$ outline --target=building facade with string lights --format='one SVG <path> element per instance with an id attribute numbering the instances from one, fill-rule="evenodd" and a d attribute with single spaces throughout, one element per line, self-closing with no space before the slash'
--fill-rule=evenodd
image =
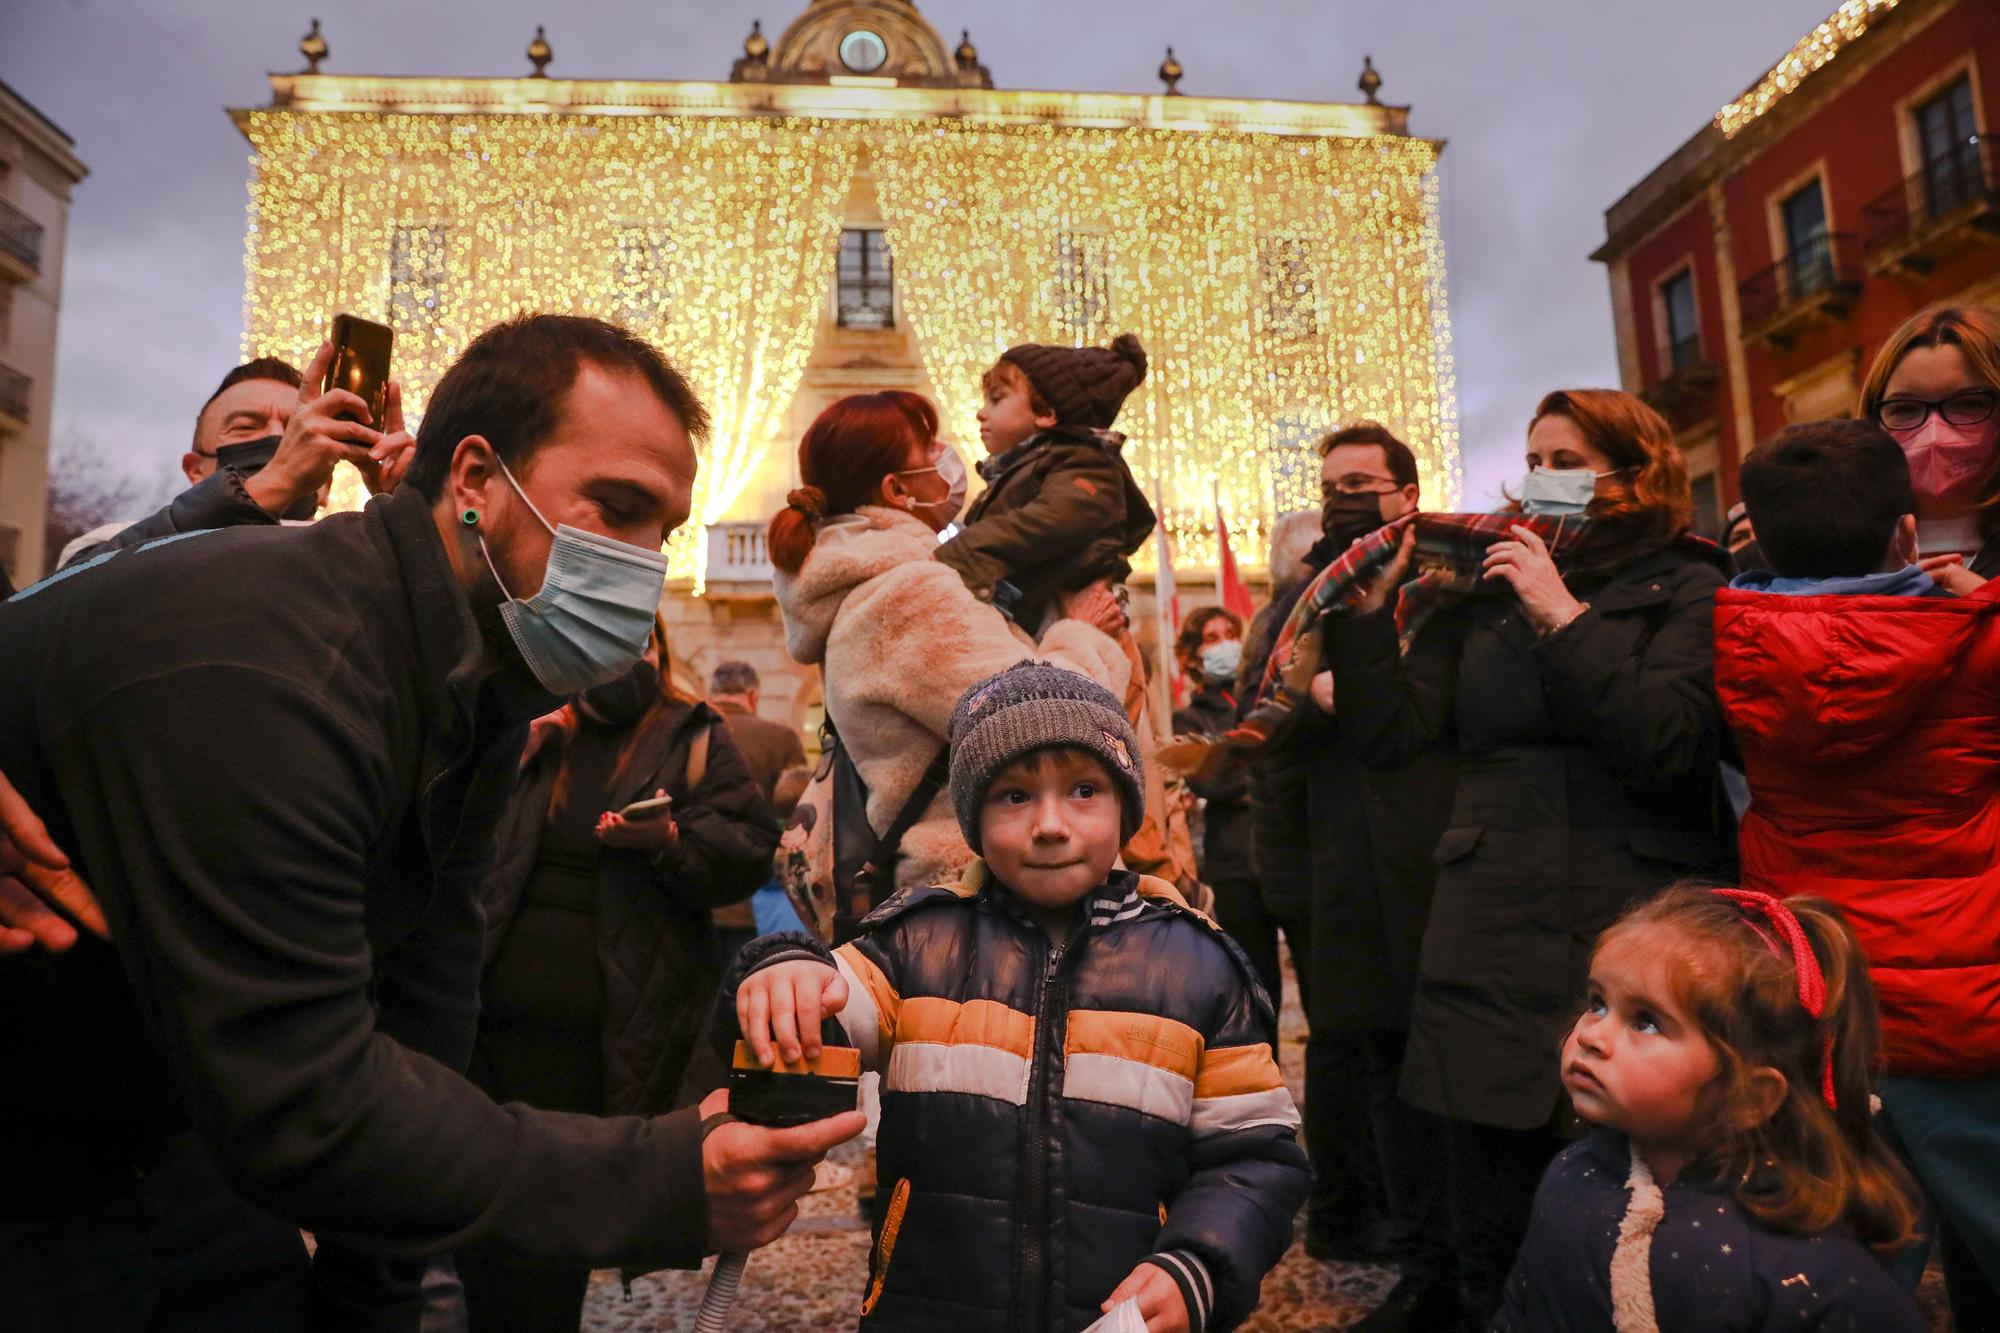
<path id="1" fill-rule="evenodd" d="M 818 411 L 847 393 L 910 388 L 939 402 L 946 436 L 974 460 L 980 374 L 1014 342 L 1101 343 L 1128 329 L 1146 342 L 1153 370 L 1120 418 L 1128 461 L 1164 516 L 1184 584 L 1214 567 L 1217 497 L 1244 563 L 1259 566 L 1273 516 L 1317 504 L 1316 437 L 1357 416 L 1382 420 L 1414 446 L 1427 494 L 1456 497 L 1461 476 L 1436 172 L 1442 143 L 1408 133 L 1408 108 L 1381 104 L 1371 63 L 1358 102 L 1314 103 L 1189 95 L 1170 51 L 1155 95 L 996 89 L 969 35 L 952 47 L 909 0 L 813 0 L 774 40 L 755 25 L 726 81 L 555 78 L 557 36 L 537 32 L 521 78 L 379 77 L 326 72 L 327 35 L 308 35 L 305 72 L 271 76 L 271 104 L 232 113 L 254 150 L 246 257 L 246 352 L 304 360 L 342 309 L 387 321 L 396 331 L 395 371 L 416 414 L 455 355 L 487 325 L 524 309 L 589 313 L 623 322 L 653 340 L 699 389 L 715 420 L 697 477 L 693 521 L 669 545 L 676 652 L 698 670 L 735 656 L 763 672 L 773 715 L 803 716 L 813 691 L 784 655 L 761 530 L 795 482 L 795 442 Z"/>
<path id="2" fill-rule="evenodd" d="M 1593 257 L 1607 264 L 1623 384 L 1652 402 L 1675 424 L 1695 480 L 1698 516 L 1711 535 L 1736 495 L 1737 463 L 1755 443 L 1790 422 L 1853 415 L 1862 378 L 1877 347 L 1908 315 L 1937 300 L 2000 303 L 2000 6 L 1992 0 L 1843 0 L 1836 10 L 1606 213 L 1607 241 Z"/>

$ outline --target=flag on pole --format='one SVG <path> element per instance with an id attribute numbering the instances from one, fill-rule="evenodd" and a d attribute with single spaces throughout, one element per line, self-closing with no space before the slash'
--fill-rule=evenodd
<path id="1" fill-rule="evenodd" d="M 1226 520 L 1220 498 L 1219 483 L 1214 483 L 1216 521 L 1218 540 L 1218 592 L 1221 605 L 1247 625 L 1254 615 L 1254 605 L 1251 593 L 1241 577 L 1231 548 Z"/>
<path id="2" fill-rule="evenodd" d="M 1170 540 L 1164 521 L 1165 508 L 1156 501 L 1154 508 L 1160 517 L 1156 519 L 1157 571 L 1155 586 L 1157 675 L 1165 684 L 1173 711 L 1186 706 L 1186 683 L 1174 655 L 1174 644 L 1181 620 L 1178 594 L 1172 561 Z"/>

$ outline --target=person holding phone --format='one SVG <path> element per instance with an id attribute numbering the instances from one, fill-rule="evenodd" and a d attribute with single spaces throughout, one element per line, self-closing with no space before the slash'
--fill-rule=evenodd
<path id="1" fill-rule="evenodd" d="M 494 861 L 481 892 L 486 922 L 481 1016 L 470 1075 L 496 1101 L 585 1114 L 658 1114 L 671 1109 L 709 1000 L 722 980 L 710 924 L 710 909 L 746 900 L 768 877 L 781 830 L 720 715 L 671 681 L 664 628 L 656 621 L 646 655 L 627 672 L 574 698 L 567 724 L 553 730 L 528 759 L 495 841 Z M 473 1330 L 574 1333 L 581 1318 L 590 1269 L 529 1262 L 499 1247 L 466 1247 L 455 1255 Z"/>
<path id="2" fill-rule="evenodd" d="M 486 923 L 479 898 L 533 717 L 634 669 L 654 627 L 666 572 L 662 543 L 688 518 L 705 411 L 694 389 L 647 343 L 599 319 L 529 314 L 486 330 L 439 380 L 403 483 L 376 504 L 288 533 L 246 524 L 124 550 L 0 602 L 0 770 L 20 800 L 0 803 L 11 865 L 33 882 L 64 868 L 100 903 L 106 930 L 0 957 L 0 1012 L 34 1016 L 11 1035 L 0 1098 L 0 1277 L 10 1328 L 416 1328 L 430 1259 L 489 1240 L 528 1257 L 644 1271 L 757 1248 L 785 1232 L 827 1148 L 862 1131 L 858 1111 L 782 1131 L 727 1121 L 725 1092 L 668 1115 L 591 1117 L 496 1103 L 469 1081 Z"/>
<path id="3" fill-rule="evenodd" d="M 364 398 L 342 388 L 322 389 L 336 350 L 330 341 L 320 346 L 303 377 L 291 364 L 274 357 L 258 357 L 231 370 L 197 413 L 192 443 L 180 460 L 190 488 L 144 519 L 100 527 L 71 540 L 57 559 L 58 570 L 128 546 L 179 533 L 310 517 L 323 503 L 335 466 L 344 460 L 356 466 L 373 494 L 393 490 L 407 468 L 416 442 L 403 426 L 400 384 L 384 381 L 382 421 L 377 425 Z"/>

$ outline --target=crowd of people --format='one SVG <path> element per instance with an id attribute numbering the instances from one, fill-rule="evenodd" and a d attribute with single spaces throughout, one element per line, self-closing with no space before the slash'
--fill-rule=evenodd
<path id="1" fill-rule="evenodd" d="M 0 604 L 0 988 L 17 1028 L 0 1091 L 0 1265 L 21 1328 L 576 1329 L 592 1268 L 691 1268 L 783 1235 L 827 1151 L 865 1131 L 860 1110 L 778 1128 L 731 1115 L 731 1080 L 825 1069 L 835 1047 L 879 1078 L 868 1272 L 854 1274 L 856 1318 L 869 1328 L 1226 1330 L 1249 1316 L 1302 1211 L 1308 1256 L 1394 1266 L 1399 1278 L 1363 1329 L 1919 1329 L 1913 1291 L 1935 1253 L 1959 1329 L 2000 1326 L 2000 583 L 2000 312 L 1947 306 L 1918 313 L 1879 350 L 1851 419 L 1791 425 L 1749 451 L 1721 543 L 1696 534 L 1687 469 L 1666 421 L 1625 392 L 1550 391 L 1528 417 L 1524 476 L 1491 515 L 1429 510 L 1412 449 L 1379 423 L 1352 421 L 1319 441 L 1322 504 L 1273 525 L 1269 600 L 1251 620 L 1203 606 L 1177 627 L 1186 705 L 1161 716 L 1122 587 L 1157 522 L 1113 427 L 1149 368 L 1142 346 L 1016 346 L 983 371 L 982 456 L 969 467 L 919 394 L 863 393 L 829 406 L 798 442 L 795 488 L 767 534 L 788 653 L 823 680 L 826 725 L 814 742 L 760 713 L 757 672 L 727 661 L 695 689 L 661 618 L 665 537 L 686 521 L 706 412 L 691 386 L 642 339 L 587 316 L 524 315 L 481 334 L 438 383 L 413 438 L 392 385 L 383 411 L 270 357 L 232 369 L 197 413 L 183 493 L 155 514 L 79 538 L 56 573 Z M 1300 1103 L 1280 1075 L 1276 1015 L 1289 958 L 1307 1028 Z M 361 513 L 308 521 L 342 461 L 377 494 Z"/>

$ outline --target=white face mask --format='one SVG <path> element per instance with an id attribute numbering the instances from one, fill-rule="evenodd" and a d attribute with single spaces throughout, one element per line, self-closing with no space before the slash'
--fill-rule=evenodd
<path id="1" fill-rule="evenodd" d="M 503 461 L 500 468 L 516 494 L 553 537 L 541 587 L 531 599 L 514 598 L 493 564 L 482 533 L 479 546 L 497 583 L 508 596 L 499 612 L 520 654 L 541 685 L 553 695 L 572 696 L 627 672 L 644 655 L 658 612 L 667 571 L 665 554 L 563 525 L 553 527 L 527 497 Z"/>
<path id="2" fill-rule="evenodd" d="M 1557 516 L 1583 513 L 1594 497 L 1597 479 L 1616 475 L 1626 469 L 1619 468 L 1597 473 L 1586 469 L 1558 469 L 1530 468 L 1523 480 L 1520 501 L 1523 513 L 1533 516 Z"/>
<path id="3" fill-rule="evenodd" d="M 965 465 L 955 449 L 948 445 L 942 445 L 938 460 L 929 468 L 909 470 L 893 474 L 900 477 L 934 472 L 947 482 L 948 494 L 943 500 L 931 502 L 914 501 L 908 506 L 909 512 L 926 522 L 935 531 L 941 532 L 955 522 L 963 511 L 969 487 L 969 478 Z"/>

